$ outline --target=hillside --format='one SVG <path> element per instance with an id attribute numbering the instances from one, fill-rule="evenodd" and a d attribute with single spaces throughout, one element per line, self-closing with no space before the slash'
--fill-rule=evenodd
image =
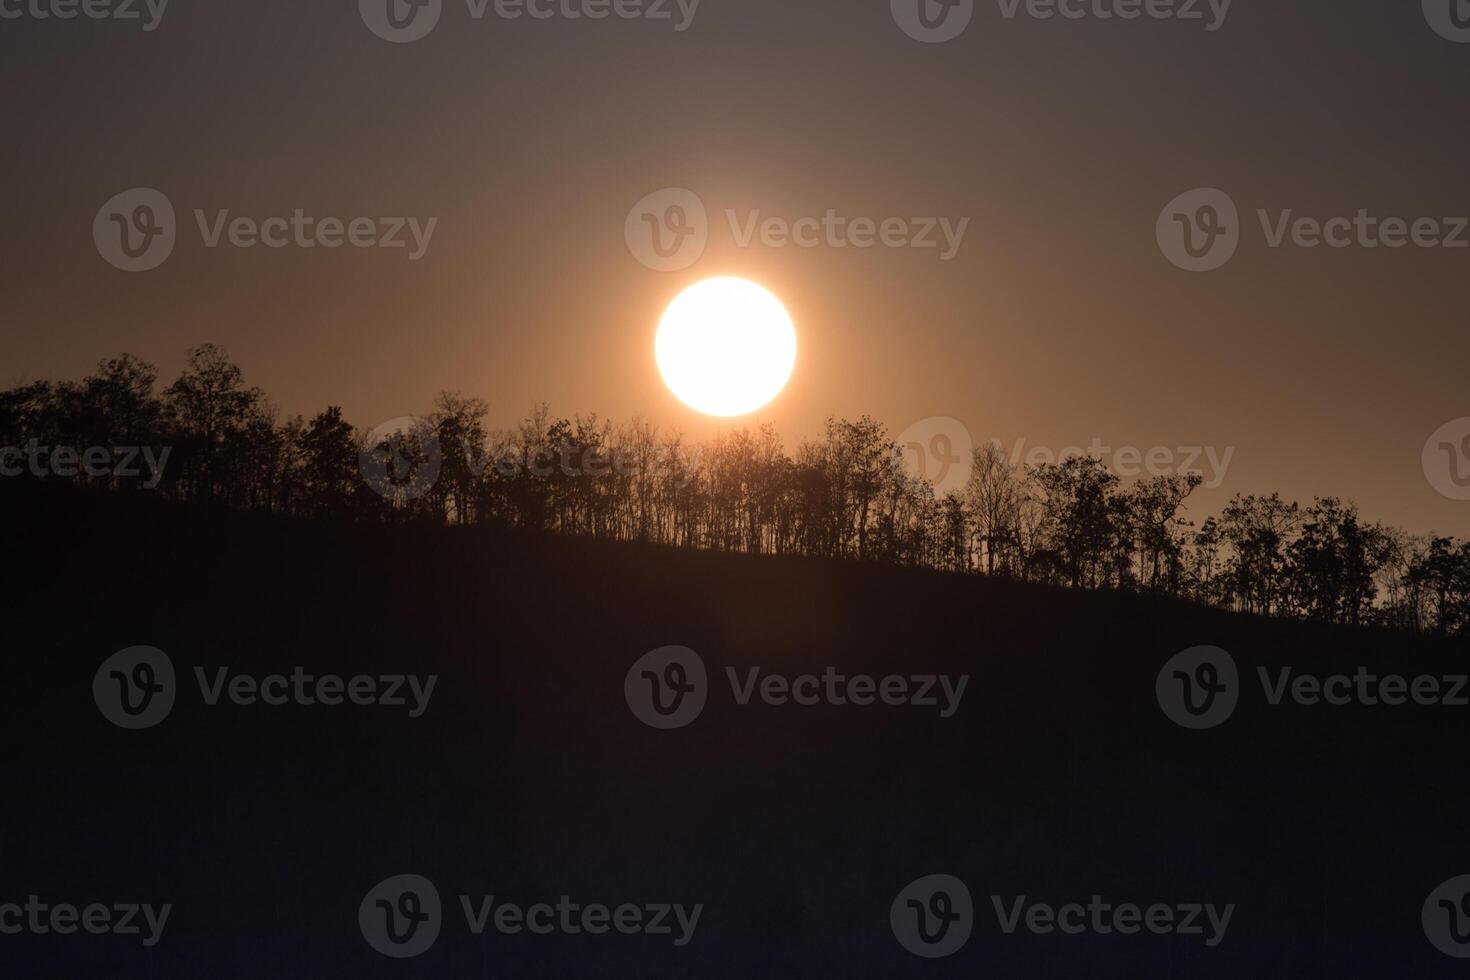
<path id="1" fill-rule="evenodd" d="M 1464 972 L 1427 940 L 1420 910 L 1436 885 L 1470 870 L 1463 830 L 1465 706 L 1271 703 L 1257 673 L 1453 676 L 1467 671 L 1463 647 L 1422 637 L 1252 618 L 1174 602 L 853 563 L 730 555 L 445 527 L 369 528 L 207 512 L 130 495 L 77 494 L 10 482 L 0 488 L 10 519 L 6 727 L 10 792 L 0 814 L 0 902 L 148 903 L 173 906 L 155 946 L 114 934 L 66 944 L 33 934 L 0 937 L 5 976 L 203 977 L 944 976 L 1051 977 L 1438 977 Z M 702 906 L 697 922 L 655 935 L 472 932 L 465 911 L 560 900 L 580 903 Z M 1004 931 L 1013 909 L 1091 901 L 1234 908 L 1222 935 L 1148 935 Z M 906 884 L 929 874 L 955 875 L 973 895 L 974 927 L 962 949 L 938 961 L 908 954 L 890 927 L 890 907 Z M 395 960 L 377 954 L 359 929 L 358 908 L 377 883 L 403 873 L 429 878 L 442 898 L 442 932 L 422 956 Z M 1202 644 L 1227 650 L 1240 670 L 1239 706 L 1219 727 L 1187 731 L 1161 711 L 1155 680 L 1170 657 Z M 156 726 L 128 731 L 105 718 L 93 696 L 94 675 L 111 654 L 140 644 L 164 650 L 177 673 L 173 708 Z M 688 726 L 664 731 L 640 722 L 623 694 L 634 661 L 669 644 L 692 649 L 709 672 L 704 709 Z M 399 677 L 404 704 L 248 704 L 253 677 Z M 772 704 L 740 693 L 768 674 L 829 676 L 850 703 Z M 930 691 L 936 704 L 850 704 L 854 676 L 905 676 L 905 692 Z"/>

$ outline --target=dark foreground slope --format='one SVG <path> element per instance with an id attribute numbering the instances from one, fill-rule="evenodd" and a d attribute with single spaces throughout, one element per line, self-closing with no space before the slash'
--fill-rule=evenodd
<path id="1" fill-rule="evenodd" d="M 0 977 L 531 977 L 982 976 L 1005 977 L 1440 977 L 1466 972 L 1425 938 L 1420 906 L 1441 881 L 1470 871 L 1464 790 L 1468 707 L 1269 706 L 1255 675 L 1259 665 L 1305 672 L 1464 673 L 1464 651 L 1418 638 L 1257 620 L 1172 604 L 850 564 L 715 555 L 433 528 L 394 531 L 278 522 L 6 486 L 8 586 L 5 595 L 4 807 L 0 807 L 0 902 L 172 904 L 158 944 L 116 935 L 0 935 Z M 779 672 L 970 675 L 958 712 L 908 705 L 738 705 L 725 667 Z M 529 905 L 561 898 L 582 904 L 704 903 L 692 941 L 676 947 L 674 935 L 471 934 L 459 896 Z M 427 711 L 410 719 L 407 707 L 207 704 L 194 671 L 289 675 L 298 665 L 311 674 L 439 676 Z M 1226 936 L 1211 948 L 1205 936 L 1005 933 L 992 904 L 1088 902 L 1095 894 L 1107 903 L 1236 905 Z M 1203 643 L 1228 649 L 1241 669 L 1240 705 L 1225 724 L 1198 732 L 1174 725 L 1156 701 L 1155 675 L 1175 652 Z M 641 723 L 624 700 L 624 674 L 641 654 L 671 643 L 694 649 L 710 671 L 708 705 L 690 726 L 664 732 Z M 974 898 L 974 932 L 955 955 L 932 961 L 906 953 L 890 928 L 890 904 L 909 881 L 938 872 L 964 880 Z M 111 653 L 137 644 L 165 650 L 178 672 L 177 703 L 157 727 L 128 732 L 107 721 L 93 700 L 93 675 Z M 383 879 L 408 872 L 433 881 L 443 902 L 442 933 L 429 950 L 410 960 L 380 956 L 359 931 L 359 903 Z"/>

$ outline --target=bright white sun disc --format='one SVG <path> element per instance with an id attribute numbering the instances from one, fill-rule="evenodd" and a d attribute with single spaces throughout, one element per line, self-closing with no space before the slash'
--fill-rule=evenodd
<path id="1" fill-rule="evenodd" d="M 687 288 L 669 305 L 660 322 L 655 343 L 656 360 L 663 379 L 675 396 L 688 406 L 705 414 L 726 417 L 747 414 L 770 402 L 783 389 L 795 366 L 796 336 L 792 320 L 780 301 L 769 291 L 744 279 L 726 277 L 706 280 Z"/>

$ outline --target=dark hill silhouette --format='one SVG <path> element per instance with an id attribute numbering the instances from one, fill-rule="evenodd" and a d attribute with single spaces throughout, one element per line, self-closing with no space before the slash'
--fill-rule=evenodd
<path id="1" fill-rule="evenodd" d="M 1464 972 L 1425 940 L 1419 911 L 1436 884 L 1469 870 L 1463 765 L 1467 707 L 1269 706 L 1254 679 L 1256 667 L 1441 675 L 1465 671 L 1464 647 L 1416 634 L 1257 618 L 1139 593 L 1055 588 L 986 577 L 813 558 L 724 554 L 478 527 L 372 526 L 299 520 L 30 482 L 0 481 L 14 577 L 6 590 L 8 799 L 0 814 L 0 900 L 172 902 L 166 937 L 150 950 L 116 936 L 64 943 L 7 935 L 5 976 L 203 977 L 944 976 L 1049 977 L 1440 977 Z M 581 903 L 704 903 L 695 938 L 682 948 L 659 936 L 469 935 L 457 896 L 554 903 L 564 894 Z M 1097 895 L 1111 902 L 1236 904 L 1226 939 L 1210 949 L 1200 937 L 1003 934 L 989 896 L 1062 904 Z M 725 681 L 724 666 L 783 672 L 970 675 L 960 708 L 950 718 L 918 706 L 738 706 Z M 315 674 L 438 674 L 431 705 L 419 718 L 385 707 L 204 704 L 192 668 L 283 674 L 298 665 Z M 909 881 L 940 872 L 967 882 L 979 918 L 967 945 L 947 960 L 929 961 L 903 951 L 889 927 L 889 905 Z M 407 961 L 380 957 L 358 931 L 357 907 L 376 882 L 407 872 L 437 883 L 447 921 L 433 949 Z M 1240 707 L 1218 728 L 1190 732 L 1168 720 L 1154 696 L 1159 669 L 1179 651 L 1205 643 L 1231 652 L 1243 678 Z M 639 722 L 623 698 L 625 673 L 641 655 L 668 644 L 694 649 L 710 671 L 709 703 L 690 726 L 662 732 Z M 126 732 L 101 716 L 90 687 L 106 657 L 134 644 L 160 647 L 178 669 L 179 700 L 157 727 Z"/>
<path id="2" fill-rule="evenodd" d="M 1236 494 L 1218 515 L 1200 518 L 1187 504 L 1204 477 L 1189 468 L 1124 481 L 1094 454 L 1021 464 L 994 443 L 970 450 L 944 426 L 926 434 L 929 419 L 895 438 L 874 418 L 828 419 L 820 435 L 787 451 L 773 426 L 730 431 L 700 445 L 636 419 L 620 425 L 596 417 L 556 418 L 540 404 L 511 431 L 490 431 L 485 401 L 443 391 L 426 419 L 406 416 L 360 431 L 336 407 L 280 421 L 262 389 L 251 387 L 223 348 L 206 343 L 191 350 L 183 373 L 159 392 L 157 368 L 128 354 L 104 361 L 81 381 L 34 381 L 0 392 L 0 478 L 36 479 L 226 505 L 255 512 L 361 522 L 486 524 L 729 552 L 809 556 L 968 572 L 1045 584 L 1148 592 L 1279 617 L 1470 636 L 1470 542 L 1434 534 L 1420 537 L 1364 518 L 1352 503 L 1330 495 L 1302 504 L 1274 494 Z"/>

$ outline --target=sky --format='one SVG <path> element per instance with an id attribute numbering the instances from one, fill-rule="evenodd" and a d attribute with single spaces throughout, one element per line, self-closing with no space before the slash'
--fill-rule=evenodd
<path id="1" fill-rule="evenodd" d="M 598 9 L 598 0 L 556 0 L 544 18 L 502 16 L 474 0 L 441 0 L 434 28 L 415 41 L 385 40 L 384 0 L 232 4 L 171 0 L 157 18 L 138 0 L 139 20 L 41 17 L 55 0 L 0 0 L 0 124 L 7 233 L 0 237 L 0 289 L 7 354 L 0 382 L 82 376 L 101 359 L 127 350 L 176 375 L 191 345 L 221 343 L 284 415 L 337 405 L 360 427 L 427 410 L 441 388 L 486 399 L 492 426 L 510 426 L 543 400 L 558 414 L 645 419 L 699 438 L 729 426 L 684 408 L 659 379 L 652 344 L 661 311 L 687 285 L 717 275 L 748 277 L 779 296 L 798 328 L 797 369 L 777 400 L 733 425 L 775 424 L 791 449 L 831 417 L 875 416 L 896 434 L 935 416 L 959 419 L 975 443 L 997 439 L 1010 455 L 1092 445 L 1167 450 L 1171 466 L 1207 449 L 1229 463 L 1190 504 L 1198 520 L 1238 492 L 1351 498 L 1366 515 L 1413 531 L 1470 534 L 1470 504 L 1439 491 L 1421 456 L 1432 433 L 1470 414 L 1463 290 L 1470 248 L 1370 246 L 1355 225 L 1341 248 L 1271 241 L 1284 218 L 1434 218 L 1437 236 L 1451 238 L 1470 205 L 1463 181 L 1470 50 L 1447 25 L 1450 0 L 1420 3 L 1233 0 L 1229 5 L 1154 0 L 1153 11 L 1200 16 L 1099 17 L 1146 6 L 1126 0 L 1063 0 L 1072 17 L 1043 17 L 1047 4 L 973 0 L 965 30 L 940 44 L 911 36 L 918 0 L 668 0 L 651 16 L 567 17 Z M 174 248 L 155 269 L 124 272 L 101 253 L 93 222 L 115 194 L 153 188 L 175 210 Z M 703 252 L 673 272 L 648 267 L 625 231 L 635 204 L 670 187 L 691 191 L 705 211 Z M 298 209 L 313 220 L 370 218 L 361 240 L 377 242 L 401 223 L 407 247 L 239 247 L 219 220 L 289 218 Z M 1195 188 L 1220 190 L 1235 209 L 1235 251 L 1213 271 L 1187 271 L 1165 233 L 1183 216 L 1203 223 Z M 889 241 L 861 249 L 823 229 L 812 248 L 741 236 L 753 218 L 825 218 L 898 220 Z M 911 247 L 925 225 L 959 229 L 957 249 Z M 407 218 L 433 233 L 416 248 Z"/>

